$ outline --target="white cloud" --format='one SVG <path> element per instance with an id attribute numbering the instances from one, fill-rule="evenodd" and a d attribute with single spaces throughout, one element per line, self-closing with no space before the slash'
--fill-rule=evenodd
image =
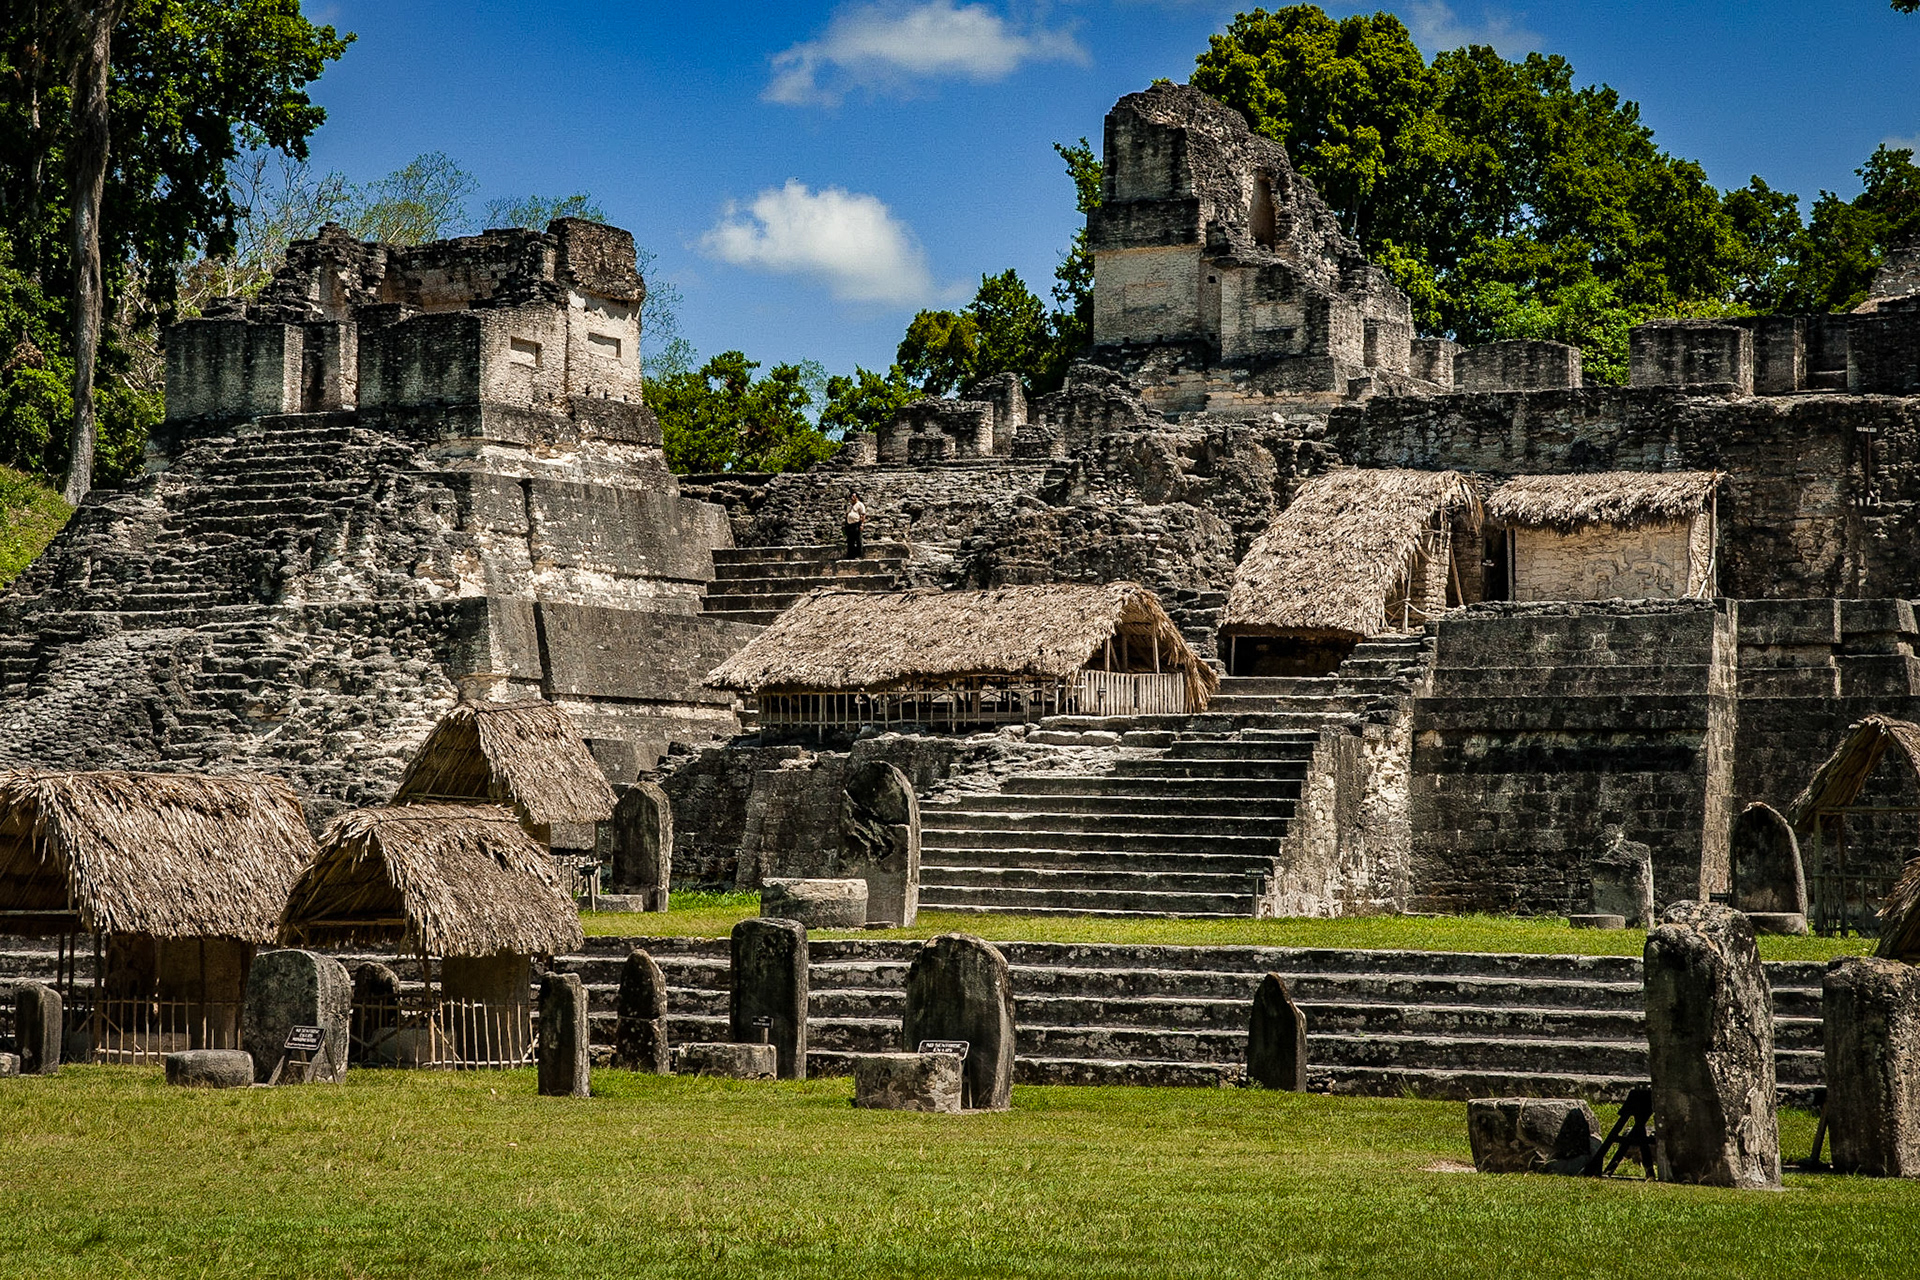
<path id="1" fill-rule="evenodd" d="M 1920 154 L 1920 134 L 1902 137 L 1892 136 L 1882 138 L 1882 145 L 1892 149 L 1905 149 Z"/>
<path id="2" fill-rule="evenodd" d="M 1541 37 L 1520 24 L 1516 17 L 1482 6 L 1478 22 L 1463 20 L 1446 0 L 1409 0 L 1400 10 L 1417 42 L 1429 55 L 1474 44 L 1491 46 L 1504 57 L 1515 58 L 1540 48 Z"/>
<path id="3" fill-rule="evenodd" d="M 816 192 L 792 178 L 781 187 L 764 189 L 745 207 L 729 201 L 719 221 L 700 240 L 703 251 L 730 264 L 780 273 L 812 276 L 826 283 L 835 297 L 847 301 L 911 305 L 925 301 L 935 291 L 924 253 L 909 229 L 879 198 L 830 186 Z"/>
<path id="4" fill-rule="evenodd" d="M 1019 29 L 985 4 L 955 4 L 953 0 L 929 0 L 919 4 L 882 3 L 840 8 L 818 38 L 797 44 L 773 57 L 773 76 L 762 96 L 768 101 L 795 106 L 837 104 L 851 88 L 910 92 L 916 82 L 944 78 L 989 82 L 1005 79 L 1025 63 L 1051 61 L 1087 62 L 1087 52 L 1067 30 Z"/>

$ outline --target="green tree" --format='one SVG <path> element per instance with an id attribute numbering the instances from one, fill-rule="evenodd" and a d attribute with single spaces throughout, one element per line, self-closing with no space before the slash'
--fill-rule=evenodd
<path id="1" fill-rule="evenodd" d="M 921 393 L 899 364 L 893 364 L 883 375 L 857 366 L 854 375 L 830 377 L 826 384 L 826 402 L 820 418 L 820 427 L 843 434 L 852 431 L 875 431 L 893 420 L 905 405 L 920 397 Z"/>
<path id="2" fill-rule="evenodd" d="M 664 448 L 671 469 L 681 473 L 735 470 L 780 471 L 803 469 L 831 455 L 837 443 L 812 423 L 806 413 L 815 400 L 810 384 L 819 380 L 817 366 L 782 364 L 756 380 L 753 372 L 761 367 L 736 350 L 716 355 L 698 370 L 673 374 L 649 384 L 648 397 L 662 428 Z"/>
<path id="3" fill-rule="evenodd" d="M 485 206 L 485 223 L 488 228 L 523 227 L 543 232 L 554 219 L 573 218 L 602 223 L 608 221 L 605 212 L 588 193 L 582 192 L 560 198 L 533 196 L 503 198 L 490 201 Z"/>
<path id="4" fill-rule="evenodd" d="M 921 310 L 910 322 L 896 353 L 896 366 L 928 396 L 945 395 L 976 376 L 979 362 L 980 335 L 978 324 L 970 313 L 944 310 Z"/>
<path id="5" fill-rule="evenodd" d="M 1511 300 L 1528 326 L 1581 330 L 1603 312 L 1638 314 L 1729 302 L 1760 266 L 1766 249 L 1750 244 L 1700 166 L 1661 152 L 1633 105 L 1606 86 L 1575 88 L 1573 67 L 1562 58 L 1533 53 L 1515 62 L 1482 45 L 1442 52 L 1427 62 L 1400 21 L 1386 12 L 1333 20 L 1313 4 L 1242 14 L 1198 57 L 1193 83 L 1241 110 L 1255 129 L 1287 144 L 1297 168 L 1316 185 L 1350 233 L 1408 292 L 1425 331 L 1480 336 Z M 1612 368 L 1608 343 L 1596 337 L 1590 355 L 1596 370 Z"/>
<path id="6" fill-rule="evenodd" d="M 1091 344 L 1094 266 L 1084 218 L 1102 203 L 1103 166 L 1084 136 L 1072 145 L 1054 143 L 1054 149 L 1065 164 L 1075 190 L 1075 208 L 1082 218 L 1057 269 L 1051 292 L 1057 308 L 1051 320 L 1062 365 Z"/>
<path id="7" fill-rule="evenodd" d="M 347 227 L 357 238 L 401 245 L 418 244 L 460 235 L 470 227 L 465 201 L 479 188 L 475 178 L 444 152 L 423 153 L 404 166 L 356 192 Z"/>
<path id="8" fill-rule="evenodd" d="M 304 90 L 352 39 L 302 18 L 297 0 L 113 0 L 107 3 L 49 2 L 7 9 L 0 24 L 0 209 L 27 277 L 70 304 L 70 319 L 61 343 L 73 369 L 74 419 L 69 429 L 68 493 L 83 494 L 92 482 L 94 364 L 109 340 L 102 327 L 118 293 L 135 279 L 153 294 L 161 315 L 173 306 L 178 267 L 197 250 L 230 253 L 237 214 L 226 169 L 245 145 L 258 144 L 304 158 L 307 138 L 325 117 Z"/>

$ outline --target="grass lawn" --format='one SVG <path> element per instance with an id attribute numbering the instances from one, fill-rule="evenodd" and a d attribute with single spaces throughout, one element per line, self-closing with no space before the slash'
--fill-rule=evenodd
<path id="1" fill-rule="evenodd" d="M 10 468 L 0 467 L 0 590 L 4 587 L 39 554 L 65 524 L 72 510 L 55 491 L 38 481 Z"/>
<path id="2" fill-rule="evenodd" d="M 990 940 L 1181 945 L 1235 945 L 1640 956 L 1644 949 L 1645 931 L 1573 931 L 1563 920 L 1488 916 L 1436 917 L 1381 916 L 1328 919 L 1112 919 L 1093 917 L 1059 918 L 924 911 L 912 929 L 876 931 L 813 931 L 814 938 L 926 938 L 949 932 L 970 932 Z M 661 936 L 724 937 L 738 921 L 758 914 L 758 893 L 676 893 L 671 898 L 673 909 L 660 914 L 582 913 L 583 928 L 589 936 Z M 1774 960 L 1826 960 L 1839 955 L 1871 953 L 1871 939 L 1761 937 L 1762 957 Z"/>
<path id="3" fill-rule="evenodd" d="M 0 1182 L 12 1190 L 0 1226 L 0 1276 L 532 1277 L 893 1276 L 1359 1276 L 1834 1277 L 1920 1274 L 1920 1184 L 1793 1174 L 1780 1194 L 1458 1171 L 1468 1159 L 1463 1104 L 1220 1090 L 1017 1088 L 1011 1113 L 957 1118 L 852 1110 L 848 1080 L 753 1084 L 597 1072 L 591 1100 L 538 1099 L 531 1073 L 352 1072 L 344 1086 L 210 1092 L 167 1089 L 157 1068 L 80 1067 L 53 1078 L 0 1081 Z M 1813 1118 L 1793 1111 L 1782 1117 L 1787 1154 L 1809 1149 Z"/>

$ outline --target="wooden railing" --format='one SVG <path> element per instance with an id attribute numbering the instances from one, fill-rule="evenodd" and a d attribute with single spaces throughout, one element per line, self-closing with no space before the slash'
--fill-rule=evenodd
<path id="1" fill-rule="evenodd" d="M 351 1007 L 349 1061 L 354 1066 L 457 1070 L 516 1068 L 532 1061 L 536 1046 L 535 1019 L 531 1005 L 502 1005 L 473 1001 L 438 999 L 425 1003 L 404 999 L 398 1002 L 357 1002 Z"/>
<path id="2" fill-rule="evenodd" d="M 962 681 L 949 688 L 878 693 L 762 692 L 752 699 L 761 727 L 841 728 L 874 725 L 956 729 L 967 726 L 1033 722 L 1054 715 L 1123 716 L 1188 713 L 1187 683 L 1182 673 L 1130 673 L 1087 670 L 1070 681 Z"/>
<path id="3" fill-rule="evenodd" d="M 1179 715 L 1188 711 L 1186 678 L 1179 673 L 1143 674 L 1088 670 L 1080 672 L 1076 688 L 1077 714 L 1091 716 Z"/>
<path id="4" fill-rule="evenodd" d="M 157 1064 L 169 1053 L 191 1049 L 240 1049 L 242 1006 L 236 1002 L 130 999 L 106 999 L 95 1005 L 85 1001 L 69 1005 L 65 1013 L 68 1026 L 87 1030 L 93 1060 L 106 1063 Z"/>

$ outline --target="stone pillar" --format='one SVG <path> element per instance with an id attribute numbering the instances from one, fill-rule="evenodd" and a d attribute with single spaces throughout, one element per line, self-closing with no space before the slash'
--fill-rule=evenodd
<path id="1" fill-rule="evenodd" d="M 590 1092 L 589 1015 L 586 991 L 577 973 L 548 973 L 540 980 L 537 1067 L 538 1093 L 543 1096 L 588 1097 Z"/>
<path id="2" fill-rule="evenodd" d="M 351 984 L 345 969 L 337 960 L 308 951 L 287 949 L 265 952 L 255 959 L 247 979 L 242 1025 L 242 1046 L 252 1055 L 256 1081 L 266 1082 L 285 1053 L 285 1044 L 291 1028 L 300 1024 L 323 1028 L 322 1050 L 312 1055 L 312 1066 L 283 1074 L 312 1082 L 339 1082 L 347 1069 Z"/>
<path id="3" fill-rule="evenodd" d="M 1749 1188 L 1778 1188 L 1781 1184 L 1771 995 L 1750 923 L 1743 914 L 1720 904 L 1683 901 L 1672 906 L 1648 937 L 1644 954 L 1646 1017 L 1654 1111 L 1657 1125 L 1656 1155 L 1660 1180 Z"/>
<path id="4" fill-rule="evenodd" d="M 839 820 L 843 848 L 840 867 L 842 874 L 866 880 L 868 891 L 866 922 L 911 927 L 917 919 L 920 869 L 920 819 L 918 803 L 911 783 L 900 769 L 885 761 L 872 761 L 851 771 L 842 796 Z"/>
<path id="5" fill-rule="evenodd" d="M 1609 847 L 1595 859 L 1591 872 L 1590 911 L 1596 916 L 1612 915 L 1621 917 L 1628 926 L 1647 929 L 1654 921 L 1654 893 L 1651 849 L 1646 844 L 1626 839 L 1616 828 Z"/>
<path id="6" fill-rule="evenodd" d="M 644 949 L 633 948 L 623 963 L 618 991 L 615 1063 L 624 1069 L 655 1074 L 669 1074 L 671 1069 L 667 1028 L 667 994 L 665 978 L 659 966 Z"/>
<path id="7" fill-rule="evenodd" d="M 352 1062 L 357 1065 L 380 1061 L 380 1046 L 398 1028 L 400 993 L 399 980 L 391 968 L 378 962 L 367 961 L 355 965 L 350 971 L 352 982 L 350 1014 L 350 1052 Z"/>
<path id="8" fill-rule="evenodd" d="M 1767 931 L 1804 932 L 1807 898 L 1803 868 L 1795 834 L 1783 816 L 1767 804 L 1756 802 L 1743 811 L 1732 824 L 1730 835 L 1730 860 L 1733 884 L 1732 906 L 1745 913 L 1768 917 L 1800 917 L 1799 928 L 1771 929 Z"/>
<path id="9" fill-rule="evenodd" d="M 1292 1000 L 1283 979 L 1276 973 L 1268 973 L 1261 982 L 1254 997 L 1247 1050 L 1247 1067 L 1249 1080 L 1265 1088 L 1304 1092 L 1307 1088 L 1307 1034 L 1304 1014 Z"/>
<path id="10" fill-rule="evenodd" d="M 1860 957 L 1837 960 L 1828 968 L 1823 985 L 1827 1119 L 1832 1142 L 1832 1164 L 1839 1172 L 1920 1178 L 1920 969 L 1898 961 Z"/>
<path id="11" fill-rule="evenodd" d="M 1015 1063 L 1015 1021 L 1009 969 L 1002 952 L 973 935 L 947 934 L 928 941 L 913 961 L 907 977 L 903 1030 L 905 1050 L 913 1053 L 926 1040 L 964 1040 L 970 1045 L 965 1064 L 966 1105 L 977 1110 L 1008 1110 Z"/>
<path id="12" fill-rule="evenodd" d="M 608 837 L 607 853 L 611 862 L 613 894 L 636 896 L 645 911 L 664 911 L 668 909 L 673 843 L 673 826 L 670 800 L 659 786 L 645 779 L 631 784 L 623 793 L 611 819 L 603 825 Z"/>
<path id="13" fill-rule="evenodd" d="M 44 984 L 28 982 L 16 987 L 15 1033 L 22 1075 L 53 1075 L 58 1073 L 61 1064 L 63 1025 L 63 1004 L 59 993 Z"/>
<path id="14" fill-rule="evenodd" d="M 481 957 L 447 957 L 442 961 L 440 981 L 441 1027 L 451 1039 L 455 1056 L 466 1062 L 515 1061 L 523 1059 L 532 1041 L 531 957 L 510 952 Z"/>
<path id="15" fill-rule="evenodd" d="M 761 1042 L 762 1036 L 777 1049 L 779 1079 L 804 1079 L 806 1074 L 807 1016 L 809 989 L 807 932 L 805 926 L 792 920 L 760 918 L 740 921 L 731 932 L 730 1035 L 736 1043 Z M 766 1028 L 754 1026 L 756 1018 L 768 1018 Z"/>

